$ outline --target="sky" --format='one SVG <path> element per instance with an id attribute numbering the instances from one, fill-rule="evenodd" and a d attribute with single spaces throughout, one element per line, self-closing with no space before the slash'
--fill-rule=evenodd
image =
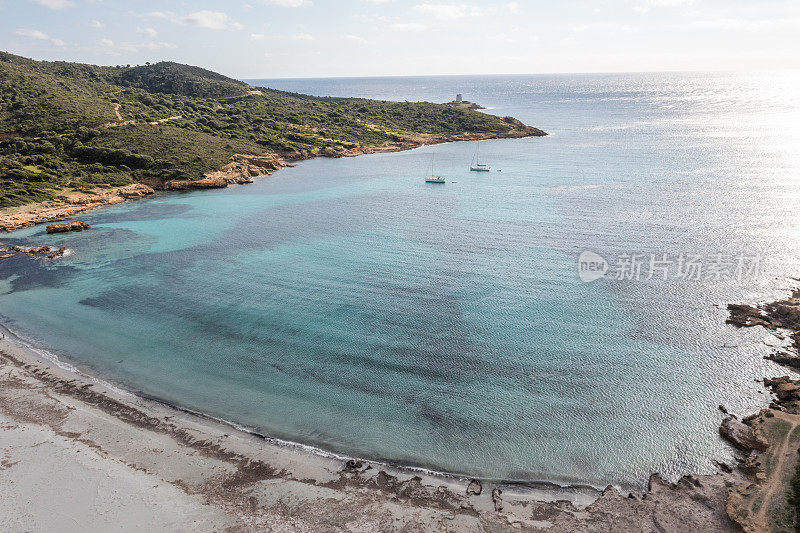
<path id="1" fill-rule="evenodd" d="M 800 0 L 516 0 L 462 1 L 436 0 L 237 0 L 228 1 L 136 0 L 0 0 L 0 49 L 36 59 L 65 60 L 107 65 L 132 64 L 169 60 L 198 65 L 240 79 L 257 78 L 412 75 L 501 74 L 718 70 L 759 70 L 800 69 Z"/>

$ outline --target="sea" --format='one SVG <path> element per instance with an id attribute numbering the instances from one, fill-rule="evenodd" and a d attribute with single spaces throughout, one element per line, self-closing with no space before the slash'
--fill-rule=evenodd
<path id="1" fill-rule="evenodd" d="M 445 102 L 460 94 L 499 116 L 512 116 L 548 132 L 547 137 L 441 144 L 403 152 L 304 161 L 247 185 L 218 190 L 166 193 L 80 215 L 92 230 L 51 236 L 39 225 L 0 236 L 5 244 L 67 246 L 71 254 L 52 262 L 24 256 L 0 262 L 0 321 L 25 342 L 110 383 L 280 439 L 327 452 L 482 479 L 641 489 L 654 471 L 673 481 L 685 473 L 711 473 L 735 453 L 718 435 L 722 406 L 739 415 L 755 412 L 770 400 L 760 380 L 789 372 L 765 360 L 783 341 L 760 329 L 738 329 L 726 324 L 728 302 L 759 303 L 789 295 L 800 275 L 800 73 L 757 73 L 678 73 L 247 80 L 254 85 L 324 96 Z M 492 172 L 469 171 L 477 149 Z M 424 183 L 432 164 L 447 184 Z"/>

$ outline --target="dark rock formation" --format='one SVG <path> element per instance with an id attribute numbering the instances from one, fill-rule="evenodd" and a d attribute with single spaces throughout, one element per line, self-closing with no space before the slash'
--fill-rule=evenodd
<path id="1" fill-rule="evenodd" d="M 502 511 L 503 505 L 501 494 L 502 494 L 502 490 L 496 487 L 492 491 L 492 500 L 494 504 L 495 511 Z"/>
<path id="2" fill-rule="evenodd" d="M 470 494 L 479 495 L 482 493 L 482 486 L 480 481 L 476 479 L 472 479 L 469 483 L 466 491 L 467 495 L 472 495 Z"/>
<path id="3" fill-rule="evenodd" d="M 760 309 L 746 304 L 728 304 L 729 317 L 725 322 L 738 327 L 744 327 L 763 326 L 767 328 L 773 328 L 772 324 L 769 322 L 769 318 L 763 315 Z"/>
<path id="4" fill-rule="evenodd" d="M 79 221 L 69 221 L 71 222 L 57 223 L 48 225 L 46 228 L 47 233 L 56 233 L 77 231 L 81 231 L 90 228 L 91 226 L 83 222 Z"/>
<path id="5" fill-rule="evenodd" d="M 344 467 L 344 471 L 355 471 L 363 469 L 363 462 L 351 459 L 345 462 Z"/>
<path id="6" fill-rule="evenodd" d="M 791 413 L 800 413 L 800 381 L 791 379 L 788 375 L 771 379 L 764 379 L 765 386 L 771 390 L 776 398 L 776 407 Z"/>
<path id="7" fill-rule="evenodd" d="M 770 360 L 782 365 L 797 369 L 800 369 L 800 357 L 790 354 L 786 352 L 777 352 L 765 357 Z"/>

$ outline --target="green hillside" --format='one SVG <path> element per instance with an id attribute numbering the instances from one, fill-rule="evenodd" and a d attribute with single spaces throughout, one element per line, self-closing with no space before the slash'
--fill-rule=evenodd
<path id="1" fill-rule="evenodd" d="M 117 186 L 140 180 L 195 179 L 226 164 L 235 153 L 260 154 L 271 152 L 291 157 L 309 157 L 323 151 L 327 154 L 421 140 L 427 135 L 489 134 L 497 137 L 545 134 L 509 117 L 501 118 L 445 104 L 387 102 L 362 99 L 322 98 L 255 87 L 201 68 L 167 62 L 141 66 L 99 66 L 65 62 L 42 62 L 0 52 L 0 208 L 55 198 L 67 191 Z"/>

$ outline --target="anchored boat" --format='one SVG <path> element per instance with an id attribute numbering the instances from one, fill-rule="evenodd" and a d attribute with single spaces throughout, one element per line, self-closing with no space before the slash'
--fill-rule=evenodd
<path id="1" fill-rule="evenodd" d="M 491 167 L 486 164 L 480 163 L 479 158 L 479 145 L 478 145 L 475 152 L 470 168 L 471 171 L 487 172 L 491 171 Z"/>
<path id="2" fill-rule="evenodd" d="M 434 154 L 432 154 L 431 167 L 431 172 L 430 176 L 425 179 L 425 183 L 446 183 L 445 177 L 438 175 L 434 174 Z"/>

